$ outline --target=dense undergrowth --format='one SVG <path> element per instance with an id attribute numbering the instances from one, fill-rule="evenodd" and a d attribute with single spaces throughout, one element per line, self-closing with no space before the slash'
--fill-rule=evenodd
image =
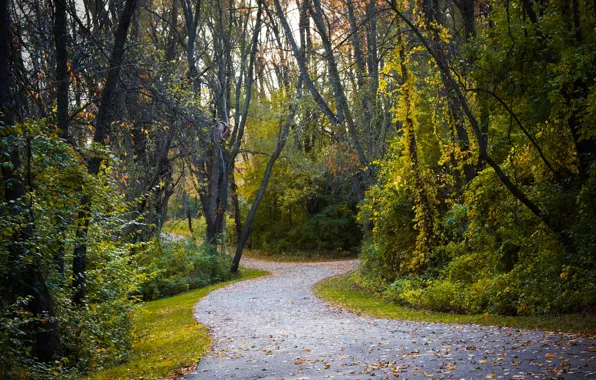
<path id="1" fill-rule="evenodd" d="M 185 291 L 205 286 L 230 279 L 232 275 L 230 271 L 231 259 L 226 255 L 220 254 L 213 248 L 192 238 L 155 245 L 146 255 L 139 259 L 139 263 L 148 274 L 147 280 L 140 284 L 140 291 L 145 301 L 162 297 L 174 295 Z"/>
<path id="2" fill-rule="evenodd" d="M 567 3 L 555 1 L 540 9 L 543 14 L 530 23 L 521 9 L 496 8 L 491 11 L 487 24 L 479 23 L 476 35 L 461 46 L 461 72 L 468 72 L 469 78 L 459 78 L 464 92 L 468 85 L 484 91 L 469 93 L 470 114 L 458 124 L 453 98 L 435 92 L 436 88 L 451 89 L 445 82 L 445 72 L 415 58 L 419 48 L 404 42 L 384 69 L 388 73 L 402 74 L 404 81 L 394 86 L 396 119 L 405 132 L 393 140 L 388 157 L 379 162 L 379 182 L 368 191 L 360 213 L 361 220 L 371 220 L 374 227 L 364 244 L 358 282 L 364 288 L 398 304 L 439 311 L 517 315 L 596 312 L 596 163 L 594 154 L 595 58 L 596 35 L 592 32 L 573 33 L 565 26 L 569 16 Z M 586 14 L 574 25 L 592 29 L 594 18 Z M 468 145 L 462 140 L 463 132 L 476 134 L 477 139 Z M 544 31 L 548 31 L 548 37 L 541 39 Z"/>
<path id="3" fill-rule="evenodd" d="M 490 325 L 517 328 L 595 335 L 596 331 L 596 317 L 583 314 L 504 316 L 486 313 L 476 314 L 461 314 L 449 312 L 441 312 L 424 309 L 416 309 L 404 306 L 370 293 L 359 286 L 353 273 L 349 273 L 322 280 L 314 286 L 313 290 L 317 297 L 349 311 L 375 317 L 409 321 L 462 324 Z"/>
<path id="4" fill-rule="evenodd" d="M 2 203 L 2 209 L 12 209 L 11 213 L 0 218 L 0 292 L 2 296 L 0 306 L 0 378 L 68 378 L 126 361 L 132 351 L 132 317 L 140 301 L 167 296 L 230 279 L 230 259 L 216 250 L 190 239 L 165 244 L 155 238 L 147 240 L 142 237 L 147 230 L 153 231 L 155 227 L 129 218 L 132 206 L 117 189 L 119 185 L 113 174 L 119 163 L 107 153 L 105 158 L 112 166 L 96 176 L 89 175 L 80 160 L 80 153 L 54 134 L 42 121 L 19 126 L 21 136 L 1 139 L 0 144 L 17 144 L 31 155 L 27 173 L 36 180 L 35 191 L 28 192 L 28 197 L 17 202 Z M 74 253 L 83 243 L 80 233 L 82 219 L 76 218 L 83 196 L 90 203 L 88 236 L 85 240 L 86 255 L 85 298 L 80 304 L 73 296 Z M 60 339 L 60 359 L 43 363 L 36 359 L 36 335 L 54 328 Z M 32 309 L 39 302 L 51 304 L 51 313 L 33 314 Z M 14 241 L 12 234 L 29 225 L 34 234 Z"/>
<path id="5" fill-rule="evenodd" d="M 375 226 L 361 253 L 362 265 L 357 281 L 364 288 L 397 304 L 432 310 L 472 314 L 484 312 L 506 315 L 523 315 L 557 313 L 593 313 L 596 302 L 596 280 L 594 256 L 594 219 L 585 196 L 594 193 L 593 183 L 589 182 L 577 190 L 575 194 L 563 194 L 556 188 L 546 186 L 539 192 L 564 213 L 576 210 L 576 219 L 571 219 L 568 233 L 575 239 L 572 250 L 565 246 L 543 225 L 508 194 L 489 170 L 482 172 L 470 186 L 459 203 L 454 200 L 439 203 L 433 216 L 433 231 L 422 230 L 415 198 L 405 183 L 396 185 L 395 179 L 400 171 L 384 171 L 384 182 L 368 192 L 369 199 L 362 209 L 362 216 L 370 217 Z M 420 245 L 425 233 L 431 235 L 432 245 Z M 389 160 L 385 168 L 394 168 L 395 161 Z M 393 160 L 400 160 L 397 154 Z"/>

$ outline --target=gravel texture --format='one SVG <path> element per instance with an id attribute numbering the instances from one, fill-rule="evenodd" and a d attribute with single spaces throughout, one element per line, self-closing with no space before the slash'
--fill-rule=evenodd
<path id="1" fill-rule="evenodd" d="M 596 339 L 592 337 L 473 325 L 457 325 L 386 320 L 361 316 L 332 308 L 314 296 L 311 289 L 314 284 L 324 278 L 349 271 L 356 265 L 356 261 L 342 261 L 319 263 L 281 263 L 244 259 L 243 265 L 268 270 L 272 275 L 238 283 L 211 293 L 196 305 L 195 316 L 198 321 L 210 328 L 214 339 L 212 350 L 186 378 L 193 379 L 308 379 L 343 378 L 366 379 L 372 378 L 439 379 L 477 379 L 492 378 L 515 379 L 550 378 L 577 379 L 596 378 Z"/>

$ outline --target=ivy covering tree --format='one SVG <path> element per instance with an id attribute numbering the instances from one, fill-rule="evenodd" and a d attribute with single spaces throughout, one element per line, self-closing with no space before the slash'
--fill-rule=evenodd
<path id="1" fill-rule="evenodd" d="M 595 305 L 594 250 L 594 138 L 591 125 L 596 67 L 593 54 L 595 46 L 593 4 L 574 2 L 453 3 L 462 12 L 451 18 L 442 11 L 444 4 L 428 1 L 418 4 L 389 4 L 395 16 L 412 35 L 399 41 L 384 69 L 386 86 L 392 86 L 399 133 L 391 143 L 390 155 L 380 163 L 379 181 L 368 193 L 359 216 L 372 220 L 375 226 L 370 240 L 364 245 L 361 284 L 401 304 L 437 310 L 476 313 L 522 314 L 587 311 Z"/>

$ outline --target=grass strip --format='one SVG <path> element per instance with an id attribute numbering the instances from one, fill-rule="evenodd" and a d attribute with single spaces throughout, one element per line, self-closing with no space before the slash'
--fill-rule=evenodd
<path id="1" fill-rule="evenodd" d="M 350 252 L 340 251 L 301 251 L 279 252 L 272 252 L 257 250 L 244 250 L 243 257 L 275 262 L 314 262 L 337 261 L 341 261 L 349 259 L 353 259 L 357 257 L 356 255 Z"/>
<path id="2" fill-rule="evenodd" d="M 521 316 L 503 316 L 484 314 L 467 315 L 435 312 L 426 310 L 415 310 L 392 303 L 370 294 L 358 288 L 350 273 L 323 279 L 312 288 L 316 296 L 334 305 L 352 312 L 380 318 L 441 323 L 490 325 L 526 329 L 533 329 L 557 332 L 575 333 L 589 335 L 596 335 L 596 319 L 593 315 L 569 314 L 557 316 L 551 315 Z"/>
<path id="3" fill-rule="evenodd" d="M 91 375 L 89 379 L 158 379 L 182 374 L 194 368 L 199 360 L 208 352 L 211 341 L 207 328 L 197 323 L 194 318 L 193 311 L 194 305 L 202 298 L 213 291 L 233 283 L 266 275 L 266 271 L 254 269 L 241 268 L 239 277 L 229 281 L 197 289 L 175 296 L 148 302 L 135 311 L 132 319 L 134 335 L 133 349 L 129 361 L 119 366 L 110 368 Z"/>
<path id="4" fill-rule="evenodd" d="M 189 228 L 187 219 L 178 219 L 176 220 L 169 220 L 165 222 L 162 228 L 162 232 L 167 232 L 183 236 L 187 238 L 192 238 L 193 234 L 191 233 Z M 192 218 L 193 230 L 194 232 L 204 233 L 206 227 L 206 223 L 204 218 Z"/>

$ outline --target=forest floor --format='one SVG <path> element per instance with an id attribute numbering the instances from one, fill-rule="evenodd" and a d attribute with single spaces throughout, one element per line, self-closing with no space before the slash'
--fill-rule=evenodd
<path id="1" fill-rule="evenodd" d="M 312 286 L 325 278 L 347 272 L 354 268 L 356 261 L 343 261 L 308 263 L 289 263 L 244 259 L 242 265 L 269 271 L 271 275 L 239 283 L 214 291 L 200 301 L 195 308 L 195 317 L 200 323 L 209 327 L 214 341 L 211 352 L 204 357 L 195 371 L 186 377 L 192 379 L 287 379 L 358 378 L 363 379 L 375 377 L 480 379 L 485 378 L 527 379 L 534 378 L 596 378 L 596 337 L 489 326 L 431 323 L 381 319 L 354 314 L 334 308 L 314 296 Z"/>

